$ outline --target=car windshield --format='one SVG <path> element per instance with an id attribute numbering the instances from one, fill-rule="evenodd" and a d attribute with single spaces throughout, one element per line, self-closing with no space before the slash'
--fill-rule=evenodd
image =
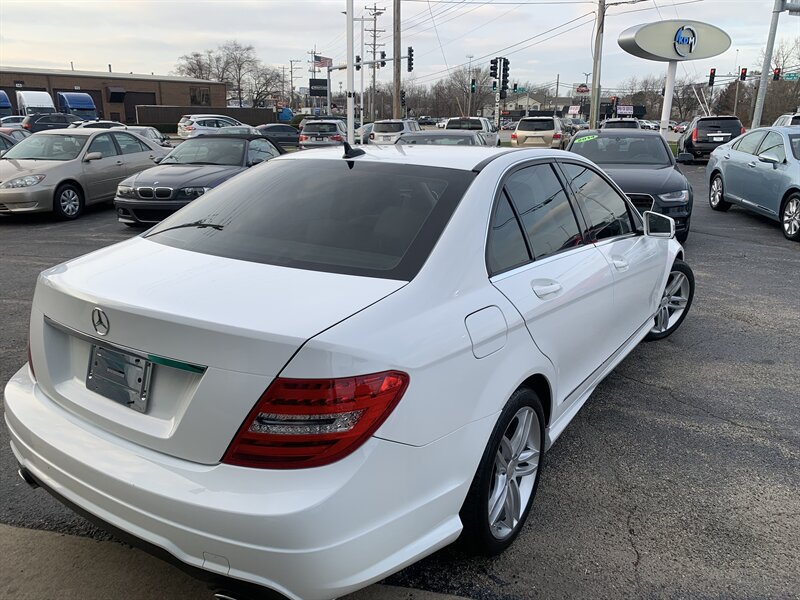
<path id="1" fill-rule="evenodd" d="M 232 179 L 221 189 L 209 192 L 155 228 L 146 237 L 152 241 L 187 250 L 240 260 L 312 270 L 402 280 L 411 280 L 424 263 L 475 174 L 469 171 L 432 167 L 338 160 L 300 159 L 271 160 Z M 175 227 L 186 223 L 215 224 L 211 226 Z"/>
<path id="2" fill-rule="evenodd" d="M 793 154 L 796 159 L 800 160 L 800 135 L 789 135 L 788 137 L 790 145 L 792 149 Z"/>
<path id="3" fill-rule="evenodd" d="M 671 161 L 666 148 L 660 136 L 629 136 L 621 135 L 608 136 L 588 135 L 576 138 L 572 144 L 570 150 L 598 164 L 614 165 L 619 164 L 666 166 L 671 166 Z"/>
<path id="4" fill-rule="evenodd" d="M 402 136 L 398 141 L 399 144 L 421 145 L 460 145 L 464 146 L 477 145 L 474 134 L 469 135 L 412 135 Z"/>
<path id="5" fill-rule="evenodd" d="M 82 136 L 59 134 L 57 135 L 39 135 L 31 136 L 21 141 L 3 155 L 3 159 L 22 160 L 28 159 L 66 161 L 76 159 L 89 136 Z"/>
<path id="6" fill-rule="evenodd" d="M 321 133 L 325 134 L 336 133 L 338 132 L 337 124 L 333 123 L 308 123 L 303 130 L 306 133 Z"/>
<path id="7" fill-rule="evenodd" d="M 476 130 L 479 131 L 483 129 L 481 121 L 474 119 L 450 119 L 446 125 L 446 129 Z"/>
<path id="8" fill-rule="evenodd" d="M 520 121 L 517 128 L 520 131 L 549 131 L 554 130 L 554 122 L 552 118 L 545 118 L 547 119 L 523 120 Z"/>
<path id="9" fill-rule="evenodd" d="M 395 133 L 403 131 L 403 123 L 375 123 L 373 130 L 376 133 Z"/>
<path id="10" fill-rule="evenodd" d="M 206 137 L 200 137 L 186 140 L 169 153 L 159 164 L 204 164 L 227 165 L 242 165 L 248 141 L 241 139 L 233 139 Z"/>

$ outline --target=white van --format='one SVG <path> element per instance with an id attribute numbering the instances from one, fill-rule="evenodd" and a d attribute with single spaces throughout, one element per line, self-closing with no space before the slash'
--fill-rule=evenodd
<path id="1" fill-rule="evenodd" d="M 18 114 L 23 115 L 28 115 L 38 113 L 53 113 L 57 112 L 51 96 L 47 92 L 41 91 L 17 91 L 16 93 Z"/>

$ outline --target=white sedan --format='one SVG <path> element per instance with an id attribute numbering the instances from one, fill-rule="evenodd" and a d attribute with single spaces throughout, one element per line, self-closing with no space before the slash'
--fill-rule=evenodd
<path id="1" fill-rule="evenodd" d="M 30 360 L 5 387 L 5 416 L 21 476 L 109 527 L 216 580 L 217 589 L 268 588 L 290 599 L 319 600 L 341 596 L 376 581 L 458 539 L 475 553 L 498 554 L 511 544 L 527 519 L 540 477 L 543 456 L 604 377 L 642 340 L 664 338 L 676 330 L 690 309 L 695 283 L 669 217 L 647 212 L 643 219 L 609 178 L 582 157 L 558 151 L 406 146 L 357 150 L 337 148 L 284 155 L 224 183 L 141 236 L 43 271 L 36 287 L 30 326 Z"/>

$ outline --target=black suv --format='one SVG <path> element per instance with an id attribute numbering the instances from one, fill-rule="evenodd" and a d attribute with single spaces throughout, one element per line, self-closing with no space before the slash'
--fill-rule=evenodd
<path id="1" fill-rule="evenodd" d="M 696 158 L 708 157 L 717 147 L 732 140 L 745 132 L 740 120 L 734 116 L 706 116 L 702 117 L 695 117 L 678 140 L 678 153 L 690 153 Z"/>
<path id="2" fill-rule="evenodd" d="M 21 126 L 30 132 L 35 133 L 46 130 L 67 128 L 71 123 L 83 120 L 74 115 L 63 113 L 36 113 L 27 116 L 22 122 Z"/>

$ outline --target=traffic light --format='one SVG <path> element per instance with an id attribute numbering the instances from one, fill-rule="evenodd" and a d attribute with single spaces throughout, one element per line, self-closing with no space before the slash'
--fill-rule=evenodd
<path id="1" fill-rule="evenodd" d="M 494 79 L 497 79 L 498 75 L 498 60 L 497 58 L 493 58 L 490 62 L 490 77 Z"/>
<path id="2" fill-rule="evenodd" d="M 775 68 L 773 71 L 773 80 L 778 82 L 781 78 L 781 68 Z"/>
<path id="3" fill-rule="evenodd" d="M 385 51 L 381 51 L 381 55 L 380 56 L 381 60 L 380 65 L 381 67 L 385 67 L 386 66 L 386 62 L 385 60 L 386 56 L 386 52 Z"/>
<path id="4" fill-rule="evenodd" d="M 405 106 L 406 104 L 406 94 L 405 90 L 401 90 L 400 95 L 401 106 Z"/>
<path id="5" fill-rule="evenodd" d="M 507 58 L 503 58 L 502 70 L 501 77 L 501 91 L 508 90 L 509 74 L 509 61 Z"/>
<path id="6" fill-rule="evenodd" d="M 512 89 L 513 93 L 517 94 L 518 84 L 516 83 L 514 83 Z"/>
<path id="7" fill-rule="evenodd" d="M 741 68 L 740 73 L 739 80 L 742 81 L 746 81 L 747 75 L 747 68 Z"/>
<path id="8" fill-rule="evenodd" d="M 408 73 L 413 71 L 413 56 L 414 54 L 413 47 L 409 46 L 408 49 L 407 69 Z"/>
<path id="9" fill-rule="evenodd" d="M 472 94 L 476 93 L 477 89 L 477 83 L 475 78 L 471 79 L 471 83 L 470 90 Z"/>
<path id="10" fill-rule="evenodd" d="M 716 70 L 715 68 L 711 68 L 710 70 L 708 84 L 709 87 L 713 87 L 715 79 Z"/>
<path id="11" fill-rule="evenodd" d="M 493 81 L 492 84 L 492 92 L 495 93 L 497 92 L 497 81 Z"/>
<path id="12" fill-rule="evenodd" d="M 361 70 L 361 57 L 357 55 L 355 58 L 355 70 L 357 71 Z"/>

